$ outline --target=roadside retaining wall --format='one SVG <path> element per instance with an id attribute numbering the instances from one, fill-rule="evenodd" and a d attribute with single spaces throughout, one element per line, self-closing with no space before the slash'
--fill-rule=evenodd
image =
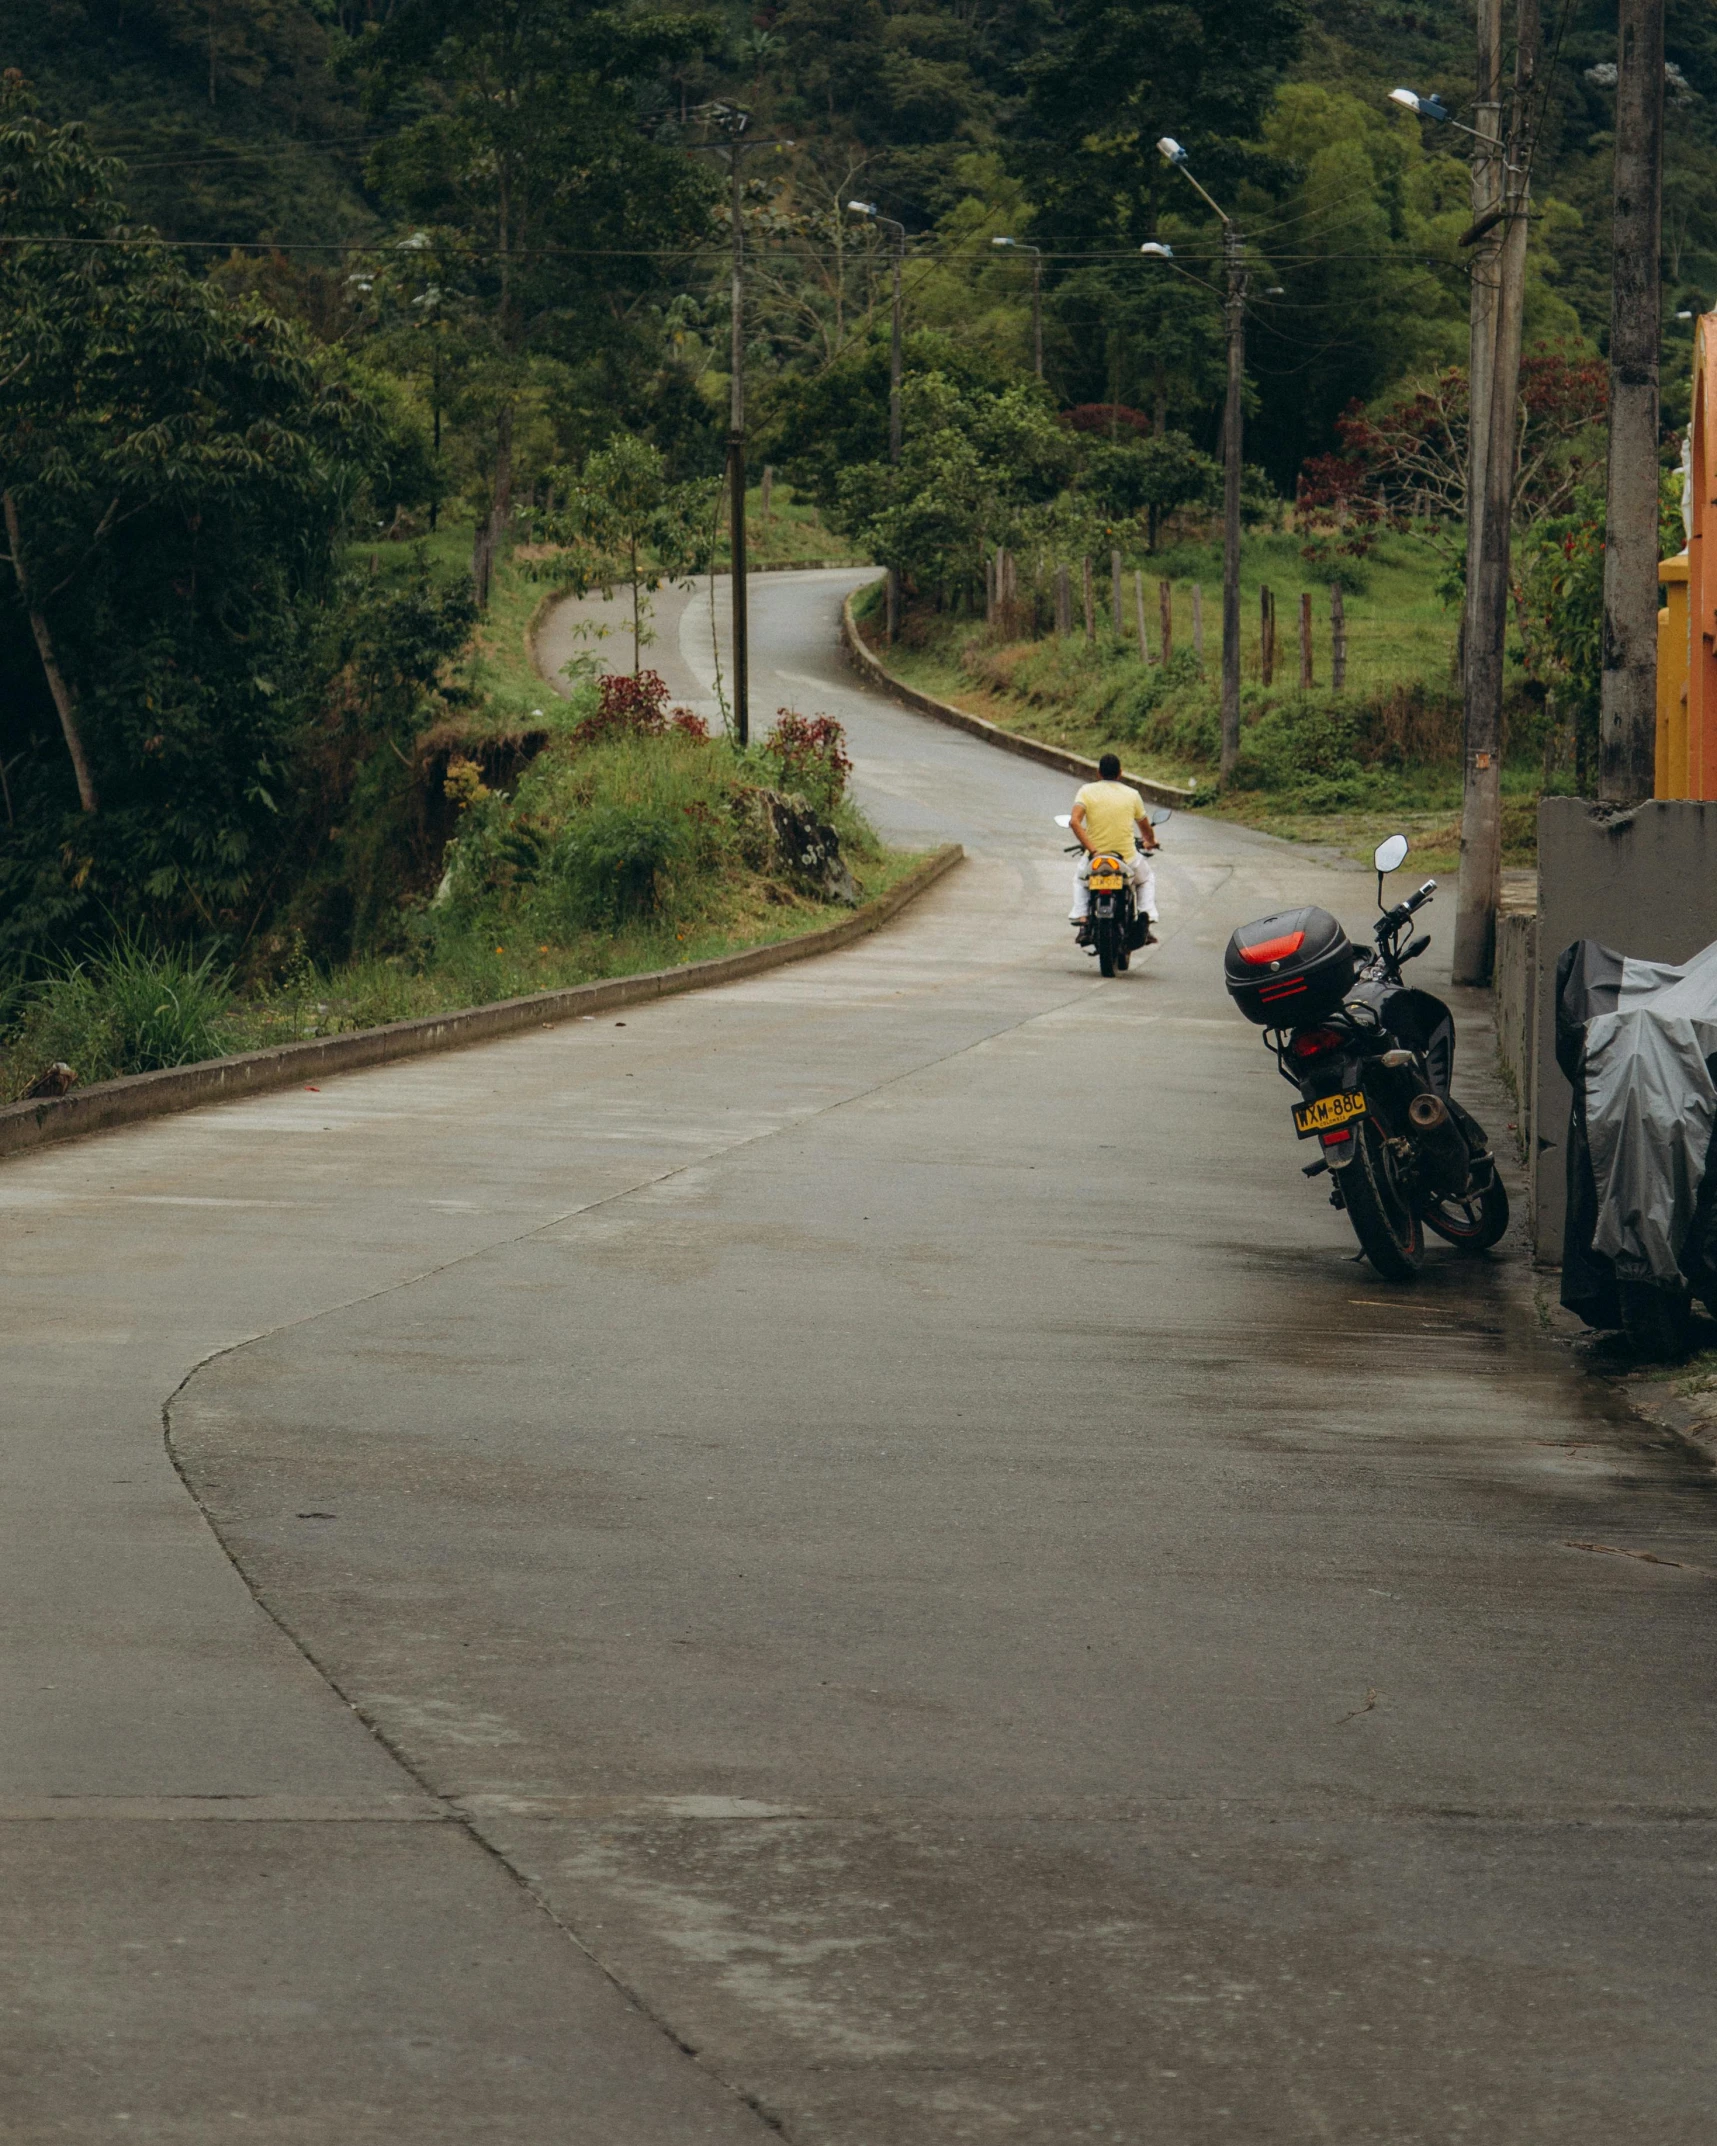
<path id="1" fill-rule="evenodd" d="M 1532 1156 L 1537 997 L 1536 982 L 1537 919 L 1532 913 L 1504 913 L 1498 917 L 1494 981 L 1495 1015 L 1499 1064 L 1517 1105 L 1516 1123 L 1523 1155 Z"/>
<path id="2" fill-rule="evenodd" d="M 850 656 L 866 680 L 918 712 L 962 730 L 998 748 L 1088 781 L 1098 779 L 1098 762 L 1037 740 L 1016 734 L 907 685 L 891 675 L 860 635 L 850 595 L 843 607 L 843 636 Z M 1180 807 L 1191 803 L 1196 791 L 1125 773 L 1122 778 L 1148 802 Z"/>
<path id="3" fill-rule="evenodd" d="M 492 1040 L 500 1036 L 744 978 L 845 946 L 874 931 L 963 860 L 964 850 L 955 843 L 930 855 L 889 891 L 831 926 L 736 954 L 592 984 L 547 991 L 473 1008 L 92 1085 L 57 1099 L 0 1106 L 0 1157 L 61 1140 L 335 1074 Z"/>
<path id="4" fill-rule="evenodd" d="M 1546 798 L 1539 809 L 1539 913 L 1537 933 L 1536 1074 L 1531 1109 L 1531 1171 L 1536 1255 L 1543 1264 L 1560 1264 L 1564 1210 L 1564 1147 L 1571 1095 L 1554 1055 L 1554 995 L 1556 962 L 1567 945 L 1586 936 L 1633 957 L 1681 963 L 1717 938 L 1717 802 L 1659 799 L 1622 811 L 1569 798 Z"/>

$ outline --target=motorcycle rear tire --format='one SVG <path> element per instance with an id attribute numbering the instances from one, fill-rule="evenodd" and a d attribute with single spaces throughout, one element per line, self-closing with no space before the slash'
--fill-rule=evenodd
<path id="1" fill-rule="evenodd" d="M 1685 1297 L 1651 1283 L 1622 1280 L 1617 1283 L 1622 1327 L 1628 1341 L 1639 1357 L 1657 1361 L 1675 1361 L 1687 1353 L 1691 1338 L 1689 1306 Z"/>
<path id="2" fill-rule="evenodd" d="M 1423 1257 L 1423 1229 L 1399 1190 L 1386 1141 L 1369 1119 L 1358 1122 L 1353 1160 L 1341 1171 L 1341 1188 L 1346 1209 L 1365 1257 L 1382 1278 L 1396 1282 L 1414 1281 Z"/>
<path id="3" fill-rule="evenodd" d="M 1095 921 L 1093 929 L 1100 972 L 1103 977 L 1112 977 L 1116 972 L 1120 940 L 1120 931 L 1117 921 L 1112 918 L 1102 918 Z"/>
<path id="4" fill-rule="evenodd" d="M 1500 1179 L 1493 1175 L 1490 1185 L 1462 1200 L 1438 1199 L 1428 1207 L 1423 1218 L 1426 1226 L 1458 1251 L 1474 1255 L 1495 1245 L 1505 1233 L 1510 1219 L 1507 1192 Z"/>

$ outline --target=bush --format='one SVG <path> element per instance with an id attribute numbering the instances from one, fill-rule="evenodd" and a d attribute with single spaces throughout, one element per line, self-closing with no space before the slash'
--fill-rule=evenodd
<path id="1" fill-rule="evenodd" d="M 72 1065 L 83 1084 L 187 1064 L 221 1055 L 225 1047 L 222 1031 L 230 1003 L 230 976 L 211 952 L 197 958 L 183 950 L 156 947 L 123 934 L 107 952 L 87 962 L 74 961 L 21 993 L 22 1013 L 7 1055 L 20 1087 L 57 1059 Z"/>
<path id="2" fill-rule="evenodd" d="M 843 798 L 853 763 L 845 750 L 845 731 L 839 722 L 823 714 L 808 719 L 784 707 L 778 710 L 778 720 L 764 742 L 762 753 L 773 766 L 779 789 L 799 795 L 825 818 L 832 815 Z"/>

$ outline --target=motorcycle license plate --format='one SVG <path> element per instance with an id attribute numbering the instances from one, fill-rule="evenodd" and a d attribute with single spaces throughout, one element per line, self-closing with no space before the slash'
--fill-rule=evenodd
<path id="1" fill-rule="evenodd" d="M 1367 1114 L 1366 1098 L 1359 1092 L 1339 1092 L 1310 1102 L 1293 1106 L 1293 1116 L 1298 1136 L 1304 1138 L 1330 1131 Z"/>
<path id="2" fill-rule="evenodd" d="M 1123 879 L 1118 876 L 1101 876 L 1091 875 L 1088 881 L 1089 887 L 1097 891 L 1118 891 L 1123 885 Z"/>

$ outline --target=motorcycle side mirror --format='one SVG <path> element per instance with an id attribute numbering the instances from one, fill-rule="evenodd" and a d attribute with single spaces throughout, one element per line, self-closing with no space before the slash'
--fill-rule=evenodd
<path id="1" fill-rule="evenodd" d="M 1373 861 L 1378 880 L 1378 908 L 1383 908 L 1383 882 L 1385 875 L 1399 868 L 1408 854 L 1409 844 L 1405 835 L 1398 833 L 1386 838 L 1375 848 Z"/>
<path id="2" fill-rule="evenodd" d="M 1398 833 L 1387 838 L 1378 845 L 1374 853 L 1374 868 L 1380 876 L 1399 868 L 1406 858 L 1409 848 L 1408 839 L 1403 835 Z"/>
<path id="3" fill-rule="evenodd" d="M 1174 818 L 1174 807 L 1164 807 L 1147 807 L 1152 826 L 1159 829 Z"/>
<path id="4" fill-rule="evenodd" d="M 1055 824 L 1064 829 L 1071 828 L 1071 814 L 1066 814 L 1055 815 Z"/>

